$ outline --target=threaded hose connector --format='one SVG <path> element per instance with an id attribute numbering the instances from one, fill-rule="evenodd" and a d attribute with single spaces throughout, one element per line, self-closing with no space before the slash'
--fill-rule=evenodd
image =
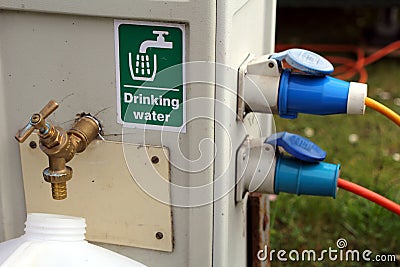
<path id="1" fill-rule="evenodd" d="M 62 182 L 58 183 L 51 183 L 52 198 L 55 200 L 63 200 L 67 198 L 67 186 L 66 182 Z"/>
<path id="2" fill-rule="evenodd" d="M 72 178 L 72 174 L 73 172 L 71 167 L 65 165 L 65 169 L 58 171 L 53 171 L 48 168 L 46 168 L 43 172 L 43 176 L 45 181 L 51 183 L 51 186 L 52 196 L 54 200 L 63 200 L 67 198 L 67 187 L 66 182 L 70 180 Z"/>

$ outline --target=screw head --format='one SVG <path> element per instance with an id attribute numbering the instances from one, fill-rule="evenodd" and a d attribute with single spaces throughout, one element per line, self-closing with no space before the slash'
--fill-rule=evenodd
<path id="1" fill-rule="evenodd" d="M 31 141 L 29 144 L 30 148 L 34 149 L 37 148 L 37 143 L 35 141 Z"/>
<path id="2" fill-rule="evenodd" d="M 271 62 L 268 64 L 269 68 L 273 68 L 274 67 L 274 63 Z"/>
<path id="3" fill-rule="evenodd" d="M 30 121 L 32 124 L 37 124 L 41 119 L 41 115 L 37 113 L 36 113 L 32 115 Z"/>
<path id="4" fill-rule="evenodd" d="M 157 232 L 155 235 L 156 239 L 161 240 L 163 237 L 163 233 L 161 232 Z"/>
<path id="5" fill-rule="evenodd" d="M 156 164 L 160 161 L 159 160 L 158 156 L 154 156 L 151 158 L 151 162 L 154 164 Z"/>

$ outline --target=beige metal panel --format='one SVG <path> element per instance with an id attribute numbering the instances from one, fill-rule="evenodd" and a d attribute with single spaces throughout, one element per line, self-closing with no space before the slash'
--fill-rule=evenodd
<path id="1" fill-rule="evenodd" d="M 172 251 L 173 245 L 171 206 L 161 203 L 144 192 L 136 181 L 144 179 L 150 183 L 166 198 L 170 199 L 169 180 L 169 168 L 168 149 L 160 147 L 126 144 L 96 140 L 92 142 L 84 153 L 78 155 L 68 164 L 73 170 L 73 179 L 67 182 L 68 196 L 66 200 L 56 201 L 51 198 L 50 184 L 44 181 L 41 174 L 43 169 L 47 167 L 47 156 L 38 148 L 32 149 L 29 145 L 30 141 L 38 142 L 38 135 L 33 135 L 20 146 L 26 200 L 28 212 L 38 212 L 71 215 L 87 218 L 87 230 L 86 239 L 92 241 L 152 249 L 164 251 Z M 157 157 L 158 161 L 151 162 L 153 157 Z M 169 181 L 162 184 L 159 179 Z M 130 162 L 129 167 L 124 162 Z"/>

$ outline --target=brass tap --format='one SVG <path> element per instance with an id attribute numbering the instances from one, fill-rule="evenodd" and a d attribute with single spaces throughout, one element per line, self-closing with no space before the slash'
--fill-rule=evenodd
<path id="1" fill-rule="evenodd" d="M 53 199 L 58 200 L 64 200 L 67 196 L 67 189 L 66 182 L 72 178 L 72 168 L 66 165 L 76 154 L 84 151 L 91 141 L 97 137 L 100 131 L 100 124 L 95 118 L 90 115 L 84 114 L 75 121 L 71 129 L 68 132 L 61 128 L 55 127 L 45 119 L 58 108 L 58 104 L 52 99 L 40 112 L 32 115 L 27 125 L 18 131 L 15 137 L 19 143 L 24 142 L 35 129 L 38 130 L 39 140 L 41 150 L 48 156 L 49 162 L 49 167 L 43 170 L 43 176 L 45 181 L 51 183 L 52 195 Z"/>

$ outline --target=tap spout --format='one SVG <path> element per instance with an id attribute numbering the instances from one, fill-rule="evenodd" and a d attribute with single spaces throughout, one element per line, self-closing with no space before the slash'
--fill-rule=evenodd
<path id="1" fill-rule="evenodd" d="M 53 199 L 58 200 L 64 200 L 67 196 L 67 183 L 72 177 L 73 172 L 71 167 L 66 166 L 66 159 L 62 157 L 49 157 L 49 167 L 43 171 L 43 176 L 45 181 L 51 183 L 52 195 Z"/>
<path id="2" fill-rule="evenodd" d="M 49 163 L 49 167 L 43 170 L 43 176 L 45 181 L 51 183 L 52 193 L 53 200 L 61 200 L 67 198 L 67 187 L 66 182 L 72 178 L 72 168 L 66 165 L 76 154 L 84 151 L 91 141 L 95 139 L 101 131 L 100 124 L 94 117 L 88 114 L 82 114 L 75 122 L 69 131 L 65 131 L 64 129 L 55 127 L 50 123 L 44 121 L 59 105 L 54 101 L 50 101 L 48 105 L 40 112 L 33 115 L 28 124 L 17 133 L 16 137 L 19 142 L 24 142 L 34 129 L 38 130 L 40 146 L 41 150 L 48 156 Z"/>
<path id="3" fill-rule="evenodd" d="M 173 43 L 171 42 L 166 42 L 165 40 L 165 36 L 163 35 L 167 35 L 170 33 L 166 31 L 153 31 L 153 35 L 154 34 L 158 35 L 156 40 L 147 40 L 143 42 L 140 46 L 139 51 L 139 53 L 146 53 L 148 48 L 154 47 L 155 48 L 172 49 L 173 47 Z"/>
<path id="4" fill-rule="evenodd" d="M 93 141 L 100 132 L 100 124 L 95 118 L 89 115 L 84 115 L 75 121 L 72 128 L 68 131 L 51 126 L 49 133 L 50 134 L 44 135 L 39 134 L 41 148 L 43 152 L 48 155 L 49 161 L 49 167 L 44 170 L 43 173 L 44 180 L 51 183 L 53 200 L 61 200 L 67 198 L 67 187 L 66 182 L 72 178 L 72 168 L 66 165 L 74 156 L 76 154 L 84 151 L 91 141 Z"/>

